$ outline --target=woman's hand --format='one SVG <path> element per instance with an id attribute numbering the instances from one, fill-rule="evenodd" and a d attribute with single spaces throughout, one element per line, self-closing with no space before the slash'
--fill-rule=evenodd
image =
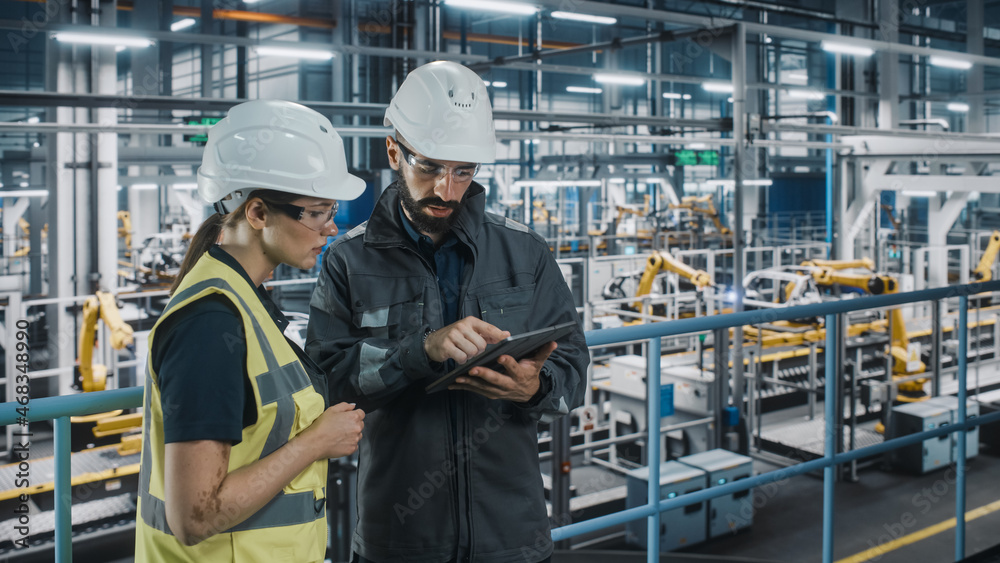
<path id="1" fill-rule="evenodd" d="M 316 460 L 341 457 L 353 454 L 357 450 L 364 426 L 365 413 L 350 403 L 340 403 L 325 410 L 301 435 L 316 453 Z"/>

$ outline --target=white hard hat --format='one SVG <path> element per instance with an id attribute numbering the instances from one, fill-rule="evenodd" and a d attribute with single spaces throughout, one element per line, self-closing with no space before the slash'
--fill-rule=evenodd
<path id="1" fill-rule="evenodd" d="M 197 172 L 199 194 L 209 203 L 222 205 L 225 212 L 231 212 L 241 204 L 254 189 L 265 189 L 326 199 L 351 200 L 359 196 L 367 186 L 364 181 L 348 172 L 343 141 L 328 119 L 320 113 L 296 103 L 277 100 L 255 100 L 231 107 L 226 117 L 210 129 L 201 165 Z"/>
<path id="2" fill-rule="evenodd" d="M 419 67 L 409 73 L 391 101 L 385 115 L 384 125 L 393 127 L 420 154 L 432 159 L 477 163 L 493 163 L 496 158 L 496 137 L 491 105 L 484 82 L 474 71 L 460 64 L 448 61 L 437 61 Z"/>

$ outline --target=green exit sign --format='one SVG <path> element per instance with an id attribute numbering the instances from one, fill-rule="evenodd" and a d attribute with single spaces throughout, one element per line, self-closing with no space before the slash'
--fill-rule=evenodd
<path id="1" fill-rule="evenodd" d="M 699 151 L 697 154 L 699 164 L 706 165 L 718 166 L 720 161 L 718 151 L 706 150 L 708 151 Z"/>
<path id="2" fill-rule="evenodd" d="M 214 125 L 224 118 L 219 117 L 202 117 L 198 118 L 187 118 L 187 125 L 197 125 L 210 126 Z M 182 140 L 197 144 L 204 145 L 208 141 L 207 133 L 203 134 L 198 134 L 184 135 Z"/>
<path id="3" fill-rule="evenodd" d="M 711 166 L 719 166 L 719 155 L 718 151 L 710 150 L 699 151 L 684 149 L 675 151 L 672 153 L 672 164 L 676 166 L 711 165 Z"/>

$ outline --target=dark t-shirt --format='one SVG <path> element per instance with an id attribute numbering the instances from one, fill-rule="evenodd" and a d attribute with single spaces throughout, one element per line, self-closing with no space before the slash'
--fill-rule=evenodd
<path id="1" fill-rule="evenodd" d="M 213 440 L 229 442 L 235 445 L 241 441 L 243 429 L 256 422 L 256 407 L 246 367 L 246 343 L 241 316 L 234 305 L 223 295 L 211 294 L 183 307 L 160 325 L 150 353 L 153 368 L 158 377 L 163 413 L 165 443 L 199 440 Z M 257 287 L 257 293 L 276 326 L 283 332 L 289 323 L 262 287 Z M 210 256 L 221 261 L 252 283 L 240 264 L 221 248 L 215 246 L 209 249 Z M 314 383 L 318 377 L 312 363 L 296 345 L 292 346 Z"/>

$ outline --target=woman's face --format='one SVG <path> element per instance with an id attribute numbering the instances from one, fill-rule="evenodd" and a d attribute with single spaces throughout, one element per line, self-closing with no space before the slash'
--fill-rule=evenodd
<path id="1" fill-rule="evenodd" d="M 329 237 L 336 235 L 338 231 L 331 215 L 335 203 L 334 200 L 303 196 L 291 202 L 289 206 L 302 207 L 301 213 L 287 206 L 280 209 L 272 208 L 263 235 L 264 251 L 275 265 L 283 263 L 301 269 L 310 269 L 315 266 L 317 259 Z"/>

